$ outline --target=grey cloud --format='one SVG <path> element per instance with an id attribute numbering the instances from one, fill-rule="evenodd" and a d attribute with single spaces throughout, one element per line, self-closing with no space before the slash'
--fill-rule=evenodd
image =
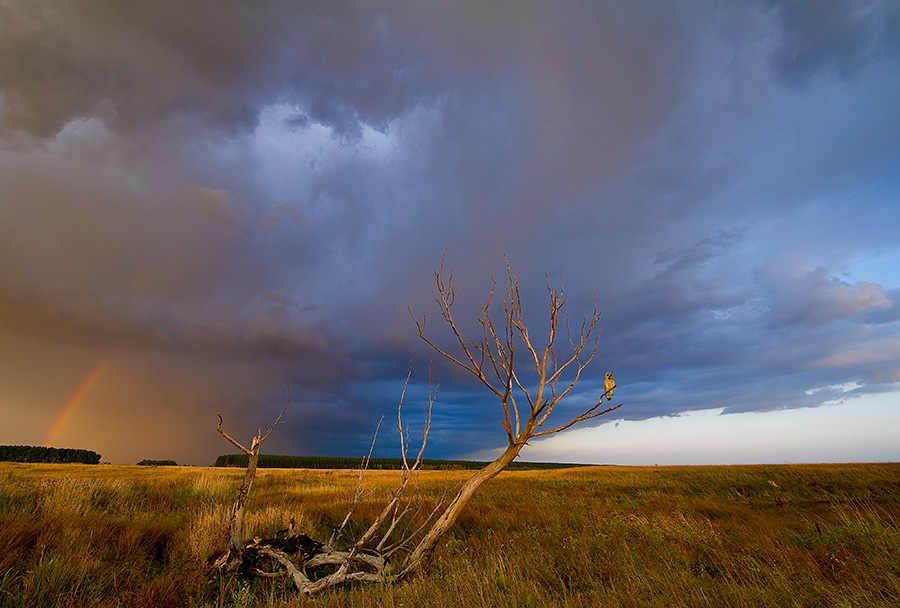
<path id="1" fill-rule="evenodd" d="M 113 350 L 169 409 L 200 418 L 222 406 L 239 428 L 263 426 L 283 401 L 284 383 L 291 382 L 298 417 L 287 426 L 279 450 L 345 454 L 367 445 L 378 416 L 394 410 L 411 357 L 414 361 L 412 392 L 422 399 L 431 352 L 417 339 L 407 305 L 443 345 L 454 343 L 437 321 L 433 270 L 445 252 L 460 289 L 457 308 L 466 335 L 477 334 L 477 306 L 504 275 L 504 253 L 520 277 L 526 313 L 537 334 L 545 329 L 546 283 L 564 281 L 573 322 L 591 309 L 595 292 L 602 314 L 601 352 L 572 403 L 598 392 L 603 370 L 614 368 L 629 418 L 714 406 L 745 410 L 818 404 L 808 389 L 856 379 L 864 392 L 891 377 L 898 300 L 895 286 L 851 281 L 853 261 L 869 251 L 896 248 L 897 85 L 889 6 L 876 4 L 870 13 L 841 3 L 724 5 L 572 2 L 352 3 L 157 3 L 141 6 L 96 0 L 7 4 L 0 19 L 0 333 L 9 343 L 45 345 L 77 381 L 80 359 Z M 501 442 L 494 403 L 464 371 L 437 360 L 432 371 L 441 384 L 432 455 L 459 455 Z"/>
<path id="2" fill-rule="evenodd" d="M 125 6 L 118 3 L 100 1 L 75 4 L 64 2 L 24 3 L 6 7 L 2 32 L 3 47 L 0 78 L 4 92 L 3 130 L 6 135 L 20 130 L 42 138 L 52 136 L 72 119 L 99 116 L 118 126 L 138 126 L 179 108 L 196 107 L 198 98 L 206 98 L 198 117 L 246 123 L 254 117 L 244 103 L 234 99 L 235 91 L 228 86 L 250 75 L 253 64 L 247 65 L 247 48 L 234 41 L 260 42 L 258 29 L 254 38 L 254 15 L 213 9 L 212 3 L 196 4 L 172 12 L 163 4 Z"/>
<path id="3" fill-rule="evenodd" d="M 852 78 L 861 69 L 887 50 L 897 51 L 897 42 L 894 36 L 900 29 L 900 8 L 890 2 L 877 2 L 861 3 L 850 0 L 774 0 L 769 2 L 782 25 L 781 37 L 772 55 L 772 63 L 779 77 L 785 82 L 805 85 L 819 70 L 831 69 L 844 78 Z"/>
<path id="4" fill-rule="evenodd" d="M 746 229 L 734 229 L 726 230 L 722 229 L 709 236 L 700 237 L 690 246 L 658 252 L 654 260 L 655 264 L 665 264 L 665 269 L 660 273 L 669 274 L 694 269 L 698 266 L 726 252 L 735 244 L 742 241 Z"/>
<path id="5" fill-rule="evenodd" d="M 745 304 L 748 298 L 748 291 L 745 287 L 737 289 L 729 288 L 727 279 L 716 269 L 709 268 L 710 262 L 727 255 L 732 248 L 743 240 L 744 230 L 730 229 L 699 237 L 691 245 L 683 245 L 657 252 L 653 261 L 655 265 L 665 265 L 662 269 L 635 285 L 627 295 L 623 310 L 615 310 L 616 314 L 624 317 L 624 323 L 647 327 L 659 327 L 663 335 L 675 335 L 693 332 L 698 326 L 714 322 L 716 311 L 731 309 Z M 728 263 L 722 262 L 727 270 Z"/>
<path id="6" fill-rule="evenodd" d="M 768 285 L 766 291 L 776 294 L 773 299 L 775 308 L 770 314 L 777 324 L 794 326 L 801 324 L 813 326 L 820 326 L 839 320 L 865 321 L 873 314 L 894 308 L 894 304 L 887 296 L 879 285 L 868 282 L 848 282 L 830 274 L 826 268 L 820 268 L 795 276 L 789 274 L 773 277 L 775 283 Z"/>
<path id="7" fill-rule="evenodd" d="M 213 325 L 200 325 L 193 321 L 189 324 L 176 318 L 161 316 L 142 316 L 140 309 L 118 303 L 86 302 L 84 298 L 70 297 L 64 292 L 58 292 L 56 300 L 22 293 L 0 293 L 0 327 L 4 333 L 23 336 L 48 342 L 109 349 L 122 348 L 139 352 L 190 352 L 239 361 L 254 361 L 270 359 L 299 366 L 314 366 L 319 371 L 309 374 L 309 378 L 321 377 L 330 368 L 345 366 L 348 373 L 352 367 L 343 354 L 321 335 L 307 329 L 301 333 L 255 325 L 221 327 Z"/>
<path id="8" fill-rule="evenodd" d="M 358 19 L 338 5 L 301 3 L 291 6 L 262 1 L 249 8 L 235 3 L 204 2 L 131 5 L 99 0 L 75 5 L 64 1 L 10 6 L 4 11 L 0 79 L 4 94 L 3 130 L 6 135 L 20 131 L 44 138 L 54 135 L 71 119 L 100 116 L 118 130 L 148 130 L 153 122 L 182 114 L 209 126 L 239 131 L 254 127 L 260 107 L 293 91 L 309 91 L 314 96 L 307 101 L 315 118 L 349 129 L 359 111 L 365 120 L 381 120 L 400 94 L 390 96 L 392 66 L 381 70 L 378 61 L 391 52 L 391 32 L 379 35 L 372 23 L 378 10 L 357 6 Z"/>

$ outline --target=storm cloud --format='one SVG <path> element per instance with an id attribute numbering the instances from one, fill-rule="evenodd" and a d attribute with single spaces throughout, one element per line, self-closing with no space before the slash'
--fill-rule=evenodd
<path id="1" fill-rule="evenodd" d="M 381 415 L 394 411 L 411 361 L 414 373 L 406 407 L 414 423 L 427 390 L 428 368 L 439 387 L 431 457 L 462 457 L 503 444 L 496 405 L 475 380 L 433 355 L 418 338 L 408 308 L 441 340 L 433 270 L 442 260 L 453 269 L 460 324 L 469 331 L 495 277 L 502 282 L 507 258 L 521 280 L 527 319 L 543 332 L 547 284 L 564 284 L 573 321 L 590 312 L 595 293 L 603 324 L 597 359 L 560 416 L 601 392 L 604 371 L 615 370 L 622 417 L 634 421 L 704 409 L 741 413 L 817 407 L 849 396 L 896 394 L 900 381 L 900 137 L 900 10 L 892 3 L 773 1 L 718 3 L 690 2 L 152 2 L 14 0 L 0 4 L 0 407 L 0 443 L 39 444 L 83 379 L 102 362 L 106 370 L 59 439 L 121 463 L 156 457 L 204 464 L 229 448 L 214 431 L 218 411 L 240 436 L 267 425 L 290 397 L 293 418 L 271 438 L 271 450 L 301 454 L 355 455 L 364 452 Z M 387 457 L 397 448 L 386 438 L 377 447 Z"/>

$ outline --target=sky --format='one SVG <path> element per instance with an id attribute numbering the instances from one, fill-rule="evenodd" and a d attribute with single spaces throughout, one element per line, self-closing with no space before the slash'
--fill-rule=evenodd
<path id="1" fill-rule="evenodd" d="M 452 352 L 454 344 L 437 311 L 434 270 L 443 260 L 458 290 L 453 311 L 464 335 L 478 338 L 477 317 L 495 279 L 502 290 L 508 261 L 520 283 L 525 319 L 533 336 L 548 331 L 547 285 L 564 288 L 572 328 L 597 305 L 602 314 L 597 355 L 550 421 L 562 424 L 600 394 L 605 371 L 615 372 L 617 411 L 525 447 L 525 460 L 622 464 L 702 464 L 900 460 L 900 4 L 889 0 L 363 2 L 0 0 L 0 443 L 93 449 L 109 462 L 132 463 L 145 458 L 204 465 L 235 449 L 215 432 L 218 411 L 229 434 L 247 443 L 287 405 L 286 421 L 264 443 L 263 453 L 363 456 L 383 415 L 375 455 L 398 455 L 397 407 L 409 372 L 403 415 L 413 440 L 421 428 L 429 385 L 437 392 L 426 457 L 484 459 L 506 445 L 499 402 L 475 379 L 428 349 L 409 314 L 427 318 L 426 335 Z"/>

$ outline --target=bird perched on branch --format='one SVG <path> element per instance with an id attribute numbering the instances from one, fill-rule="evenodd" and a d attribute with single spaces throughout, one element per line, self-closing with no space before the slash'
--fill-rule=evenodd
<path id="1" fill-rule="evenodd" d="M 604 395 L 608 401 L 612 401 L 611 400 L 616 383 L 615 383 L 612 372 L 606 372 L 604 384 Z M 601 401 L 602 403 L 602 396 Z"/>

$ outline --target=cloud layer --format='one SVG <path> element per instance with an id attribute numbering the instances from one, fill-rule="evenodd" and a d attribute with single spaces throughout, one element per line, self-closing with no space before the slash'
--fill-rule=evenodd
<path id="1" fill-rule="evenodd" d="M 594 291 L 604 318 L 600 352 L 574 403 L 599 393 L 604 370 L 615 369 L 625 417 L 642 419 L 700 409 L 746 412 L 817 406 L 835 396 L 818 388 L 853 382 L 855 395 L 892 391 L 900 380 L 900 285 L 895 274 L 864 270 L 866 260 L 896 257 L 900 185 L 900 10 L 891 3 L 772 1 L 722 3 L 512 2 L 401 3 L 159 2 L 138 6 L 107 0 L 0 3 L 0 402 L 2 443 L 38 443 L 81 381 L 103 359 L 109 368 L 60 439 L 122 462 L 163 457 L 204 464 L 228 448 L 213 431 L 217 410 L 242 434 L 252 433 L 281 410 L 290 383 L 293 419 L 271 439 L 277 451 L 318 454 L 362 453 L 380 416 L 394 410 L 412 358 L 414 372 L 408 405 L 413 421 L 424 393 L 431 354 L 416 336 L 407 306 L 440 338 L 432 270 L 444 256 L 456 275 L 460 323 L 469 330 L 495 276 L 503 277 L 505 254 L 518 274 L 535 333 L 545 324 L 546 282 L 564 282 L 573 319 L 589 312 Z M 433 373 L 440 382 L 432 456 L 460 457 L 503 442 L 491 397 L 450 365 L 435 359 Z"/>

